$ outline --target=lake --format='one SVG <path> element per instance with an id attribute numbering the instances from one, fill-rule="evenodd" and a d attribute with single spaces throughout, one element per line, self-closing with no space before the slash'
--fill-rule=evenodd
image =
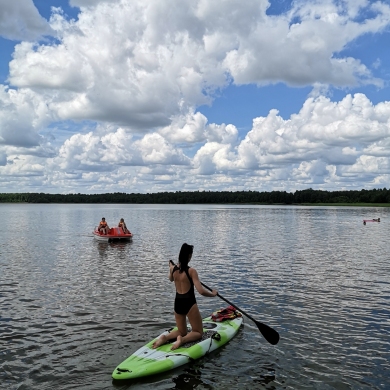
<path id="1" fill-rule="evenodd" d="M 13 390 L 70 389 L 257 389 L 390 389 L 390 263 L 389 224 L 390 208 L 201 205 L 0 204 L 3 227 L 0 247 L 0 388 Z M 146 342 L 174 325 L 173 304 L 175 291 L 167 276 L 169 259 L 176 261 L 183 242 L 195 245 L 191 265 L 197 269 L 201 280 L 256 319 L 276 329 L 282 337 L 276 347 L 268 344 L 252 321 L 246 317 L 237 336 L 223 348 L 193 363 L 162 375 L 128 383 L 112 383 L 111 374 L 117 365 Z M 129 243 L 98 243 L 90 233 L 104 216 L 111 227 L 123 217 L 135 237 Z M 227 305 L 220 299 L 196 296 L 203 317 Z M 363 225 L 363 219 L 379 218 L 382 222 Z"/>

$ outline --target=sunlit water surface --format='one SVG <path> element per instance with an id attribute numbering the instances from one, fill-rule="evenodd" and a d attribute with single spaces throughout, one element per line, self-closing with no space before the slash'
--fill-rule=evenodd
<path id="1" fill-rule="evenodd" d="M 1 204 L 0 208 L 3 224 L 0 249 L 0 388 L 16 390 L 63 389 L 241 389 L 390 389 L 390 303 L 389 208 L 332 208 L 201 205 L 55 205 Z M 174 287 L 167 279 L 168 259 L 176 260 L 182 242 L 195 245 L 192 265 L 198 270 L 201 280 L 258 320 L 278 330 L 282 338 L 277 346 L 269 345 L 252 321 L 247 318 L 237 336 L 222 349 L 194 363 L 159 376 L 128 383 L 114 383 L 110 375 L 117 365 L 146 342 L 174 324 L 173 309 Z M 98 243 L 90 233 L 103 216 L 113 226 L 123 217 L 134 236 L 131 243 Z M 227 304 L 218 298 L 211 299 L 196 295 L 203 317 Z M 380 217 L 382 222 L 363 225 L 362 220 Z"/>

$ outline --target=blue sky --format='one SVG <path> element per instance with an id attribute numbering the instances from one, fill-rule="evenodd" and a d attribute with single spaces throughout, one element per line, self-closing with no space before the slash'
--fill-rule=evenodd
<path id="1" fill-rule="evenodd" d="M 216 190 L 292 191 L 308 188 L 330 190 L 390 187 L 390 5 L 388 1 L 348 0 L 246 0 L 221 0 L 214 2 L 203 0 L 21 0 L 0 3 L 0 174 L 1 192 L 87 193 Z"/>

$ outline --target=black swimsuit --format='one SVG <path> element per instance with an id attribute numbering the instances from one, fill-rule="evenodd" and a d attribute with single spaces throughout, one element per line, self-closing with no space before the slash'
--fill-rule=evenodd
<path id="1" fill-rule="evenodd" d="M 191 286 L 187 293 L 181 294 L 176 291 L 176 295 L 174 305 L 174 309 L 177 314 L 186 315 L 187 315 L 190 310 L 195 303 L 196 305 L 196 301 L 194 289 L 194 284 L 188 272 L 188 269 L 186 269 L 185 272 L 191 284 Z M 172 276 L 175 271 L 180 269 L 176 266 L 175 266 L 172 272 Z"/>

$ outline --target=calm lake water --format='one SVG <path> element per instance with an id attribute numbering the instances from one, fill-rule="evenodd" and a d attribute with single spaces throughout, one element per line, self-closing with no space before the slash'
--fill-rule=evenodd
<path id="1" fill-rule="evenodd" d="M 65 389 L 261 389 L 390 389 L 390 253 L 389 234 L 390 208 L 291 207 L 200 205 L 58 205 L 0 204 L 3 226 L 0 245 L 0 388 L 16 390 Z M 222 349 L 194 363 L 165 374 L 131 383 L 112 383 L 111 373 L 118 364 L 149 340 L 174 324 L 173 307 L 174 287 L 167 278 L 169 258 L 176 261 L 182 242 L 195 245 L 192 265 L 197 269 L 201 280 L 258 320 L 278 330 L 282 339 L 276 347 L 268 344 L 252 321 L 246 318 L 238 335 Z M 131 243 L 98 243 L 90 234 L 103 216 L 114 227 L 122 216 L 135 236 Z M 198 294 L 197 299 L 203 317 L 227 304 L 218 298 L 205 298 Z M 381 222 L 363 225 L 362 220 L 381 217 Z"/>

